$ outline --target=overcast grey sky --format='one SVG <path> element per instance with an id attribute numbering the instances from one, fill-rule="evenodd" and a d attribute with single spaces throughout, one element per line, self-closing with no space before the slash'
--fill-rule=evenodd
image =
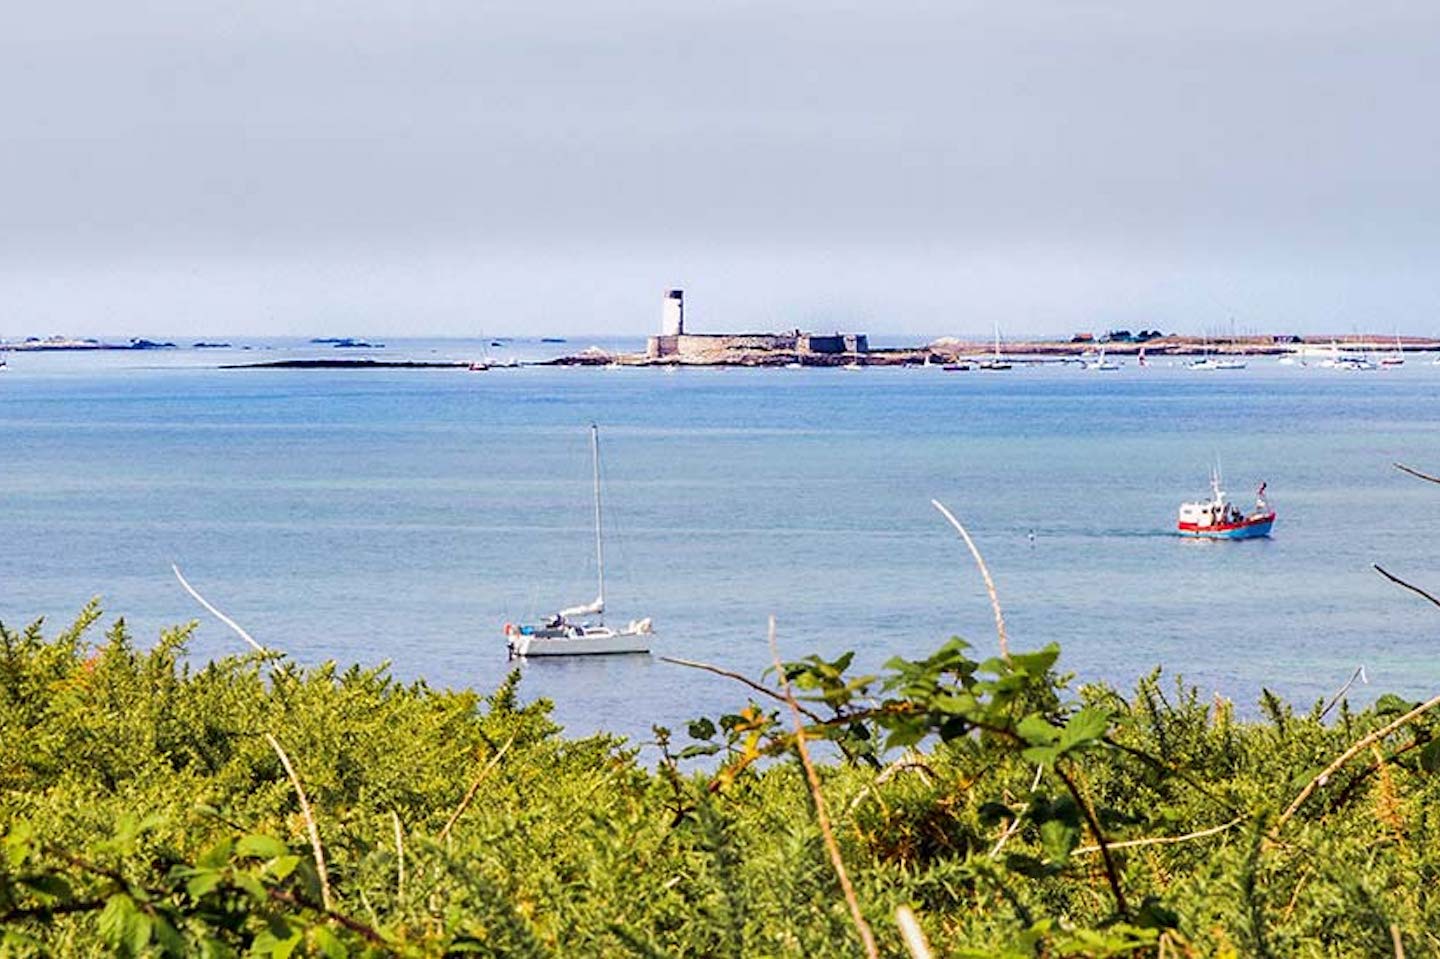
<path id="1" fill-rule="evenodd" d="M 665 287 L 685 286 L 692 324 L 712 328 L 805 326 L 934 333 L 988 330 L 995 321 L 1014 335 L 1116 326 L 1402 331 L 1440 335 L 1440 4 L 1429 2 L 1137 2 L 909 0 L 857 3 L 638 0 L 628 3 L 456 0 L 253 0 L 227 5 L 180 0 L 50 0 L 10 6 L 0 23 L 0 337 L 54 332 L 499 334 L 651 331 Z"/>

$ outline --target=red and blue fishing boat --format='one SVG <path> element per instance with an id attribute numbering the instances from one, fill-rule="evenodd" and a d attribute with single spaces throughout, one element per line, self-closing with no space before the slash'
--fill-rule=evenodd
<path id="1" fill-rule="evenodd" d="M 1255 508 L 1247 514 L 1229 502 L 1221 485 L 1220 473 L 1217 467 L 1211 474 L 1212 497 L 1209 501 L 1181 503 L 1177 527 L 1180 535 L 1199 538 L 1222 539 L 1239 539 L 1269 537 L 1277 515 L 1265 499 L 1266 484 L 1262 482 L 1257 491 Z"/>

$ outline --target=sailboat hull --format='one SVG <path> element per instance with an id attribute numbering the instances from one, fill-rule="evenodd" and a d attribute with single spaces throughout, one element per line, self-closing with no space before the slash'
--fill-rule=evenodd
<path id="1" fill-rule="evenodd" d="M 653 633 L 627 630 L 618 631 L 603 627 L 579 629 L 578 634 L 555 637 L 538 636 L 526 633 L 511 634 L 507 639 L 511 655 L 524 658 L 546 656 L 641 654 L 649 653 Z"/>

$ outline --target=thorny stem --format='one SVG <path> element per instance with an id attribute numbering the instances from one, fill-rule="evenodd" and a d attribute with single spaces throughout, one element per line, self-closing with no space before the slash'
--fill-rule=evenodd
<path id="1" fill-rule="evenodd" d="M 1071 776 L 1057 763 L 1054 767 L 1055 772 L 1061 779 L 1084 814 L 1101 854 L 1108 882 L 1116 902 L 1117 910 L 1122 917 L 1128 917 L 1128 908 L 1120 882 L 1118 871 L 1096 815 L 1091 805 L 1081 792 Z"/>

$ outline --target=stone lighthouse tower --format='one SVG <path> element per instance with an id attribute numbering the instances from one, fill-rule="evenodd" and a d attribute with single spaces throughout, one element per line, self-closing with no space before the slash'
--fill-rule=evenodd
<path id="1" fill-rule="evenodd" d="M 684 317 L 683 290 L 671 289 L 666 295 L 663 301 L 662 313 L 661 336 L 678 336 L 684 334 Z"/>

